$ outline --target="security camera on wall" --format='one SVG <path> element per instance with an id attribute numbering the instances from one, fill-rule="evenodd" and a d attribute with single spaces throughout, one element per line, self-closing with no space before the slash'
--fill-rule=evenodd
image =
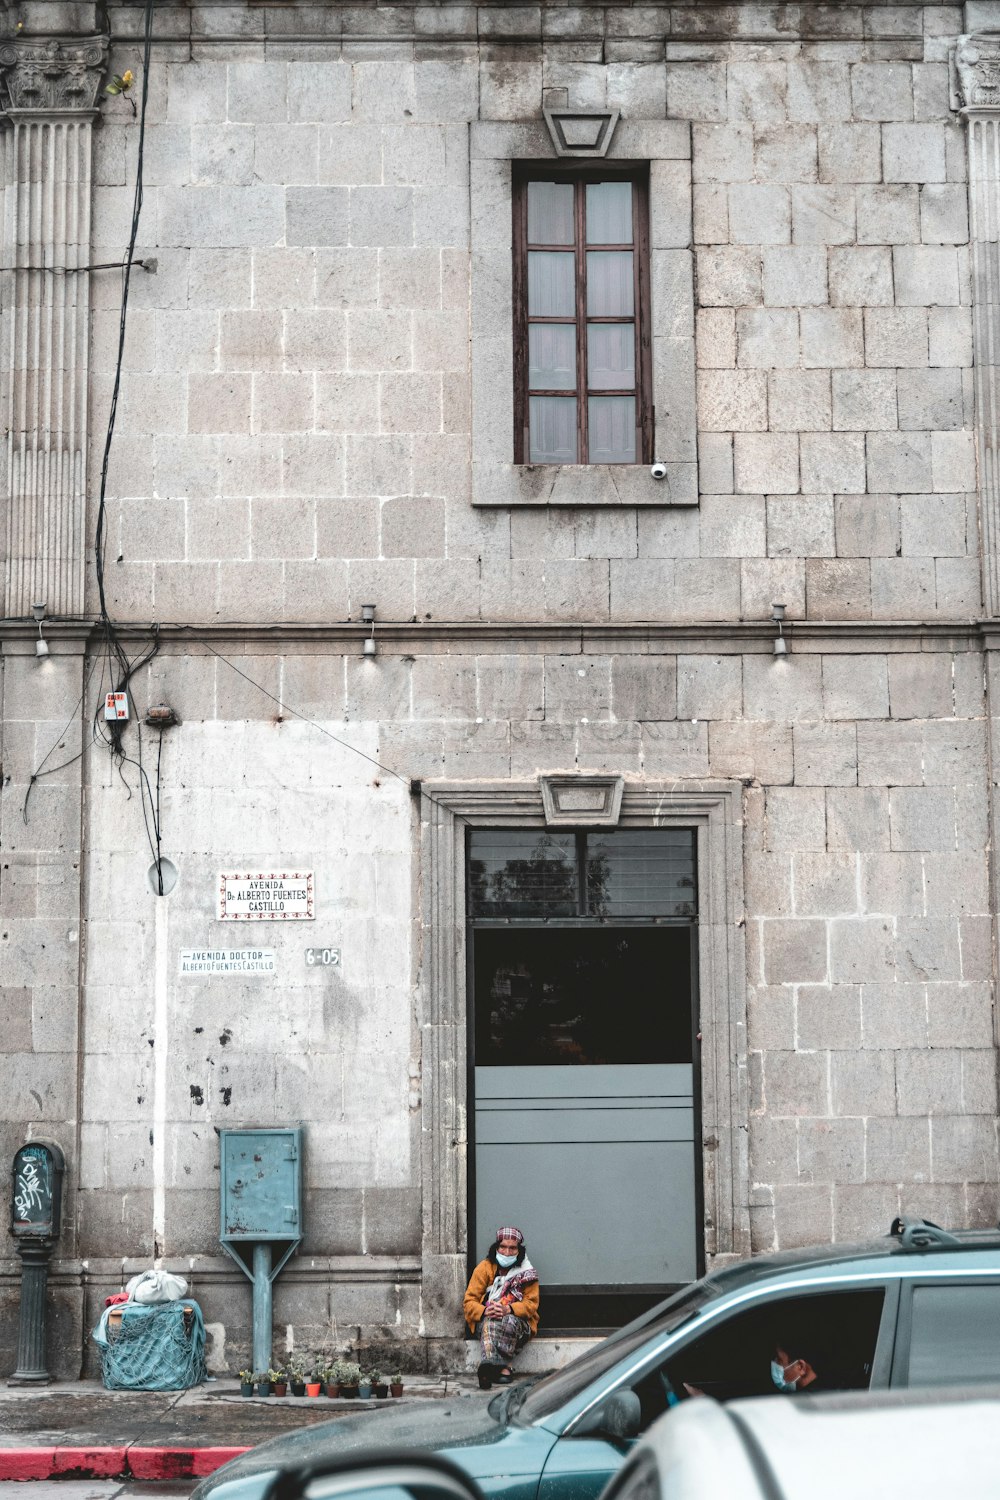
<path id="1" fill-rule="evenodd" d="M 660 481 L 666 479 L 667 469 L 666 463 L 661 462 L 654 462 L 650 469 L 650 475 L 655 480 Z"/>

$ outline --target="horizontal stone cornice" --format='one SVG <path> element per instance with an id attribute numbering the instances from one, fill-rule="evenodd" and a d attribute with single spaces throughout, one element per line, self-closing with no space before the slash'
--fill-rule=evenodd
<path id="1" fill-rule="evenodd" d="M 155 19 L 155 44 L 186 44 L 199 47 L 298 44 L 410 47 L 450 45 L 515 48 L 554 44 L 606 43 L 617 52 L 609 61 L 626 60 L 628 47 L 643 49 L 635 60 L 650 61 L 650 48 L 678 43 L 788 41 L 792 39 L 863 42 L 877 48 L 923 47 L 920 8 L 900 4 L 830 5 L 820 0 L 782 0 L 772 5 L 705 0 L 698 4 L 591 5 L 570 7 L 553 0 L 534 5 L 511 5 L 502 2 L 447 5 L 394 2 L 361 7 L 344 0 L 322 3 L 232 5 L 224 0 L 202 0 L 189 6 L 165 5 Z M 141 36 L 143 6 L 138 0 L 111 0 L 107 12 L 116 42 Z"/>
<path id="2" fill-rule="evenodd" d="M 377 620 L 375 629 L 378 654 L 501 653 L 546 651 L 593 653 L 678 651 L 687 654 L 729 652 L 770 653 L 776 631 L 773 621 L 651 622 L 398 622 Z M 155 628 L 163 649 L 173 654 L 198 651 L 200 642 L 227 655 L 340 651 L 358 654 L 372 627 L 358 622 L 278 623 L 214 621 L 189 625 L 173 623 L 118 623 L 118 632 L 128 646 L 148 643 Z M 827 621 L 793 620 L 784 622 L 790 651 L 893 652 L 1000 649 L 1000 622 L 965 620 L 927 621 Z M 98 644 L 102 633 L 96 621 L 58 619 L 45 621 L 42 630 L 53 654 L 79 652 Z M 0 655 L 33 655 L 38 625 L 28 619 L 0 620 Z"/>

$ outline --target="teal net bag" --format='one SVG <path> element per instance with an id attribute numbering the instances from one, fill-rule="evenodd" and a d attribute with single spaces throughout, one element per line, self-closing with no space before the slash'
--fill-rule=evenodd
<path id="1" fill-rule="evenodd" d="M 147 1305 L 130 1302 L 105 1311 L 93 1335 L 101 1350 L 103 1383 L 108 1390 L 175 1390 L 191 1388 L 206 1379 L 204 1321 L 198 1304 L 187 1299 Z M 121 1323 L 109 1322 L 109 1313 L 121 1310 Z"/>

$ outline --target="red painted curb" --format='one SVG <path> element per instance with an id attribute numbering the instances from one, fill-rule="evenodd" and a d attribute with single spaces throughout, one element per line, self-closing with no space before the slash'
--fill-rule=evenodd
<path id="1" fill-rule="evenodd" d="M 224 1464 L 249 1450 L 245 1447 L 168 1448 L 147 1448 L 129 1447 L 126 1457 L 129 1471 L 133 1478 L 144 1480 L 165 1480 L 207 1476 Z"/>
<path id="2" fill-rule="evenodd" d="M 53 1461 L 48 1477 L 115 1478 L 127 1471 L 127 1458 L 125 1446 L 84 1448 L 58 1447 L 51 1450 Z"/>
<path id="3" fill-rule="evenodd" d="M 55 1449 L 18 1449 L 4 1450 L 0 1455 L 0 1479 L 9 1480 L 21 1480 L 42 1479 L 50 1477 L 54 1460 Z"/>
<path id="4" fill-rule="evenodd" d="M 246 1447 L 207 1447 L 203 1448 L 67 1447 L 41 1448 L 0 1448 L 0 1480 L 31 1480 L 76 1477 L 87 1479 L 132 1478 L 139 1480 L 163 1480 L 202 1477 L 212 1473 L 231 1459 L 247 1451 Z"/>

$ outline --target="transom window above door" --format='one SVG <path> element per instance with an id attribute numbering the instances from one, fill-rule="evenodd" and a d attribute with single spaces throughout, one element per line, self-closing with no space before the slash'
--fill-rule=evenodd
<path id="1" fill-rule="evenodd" d="M 648 177 L 644 170 L 603 168 L 586 172 L 561 173 L 553 169 L 526 169 L 515 177 L 513 197 L 514 231 L 513 293 L 515 398 L 515 462 L 526 464 L 640 464 L 651 460 L 653 424 L 650 351 Z"/>
<path id="2" fill-rule="evenodd" d="M 546 830 L 471 830 L 468 848 L 468 915 L 471 920 L 553 920 L 581 918 L 602 921 L 693 917 L 697 911 L 695 834 L 692 828 L 628 829 L 556 833 Z"/>

